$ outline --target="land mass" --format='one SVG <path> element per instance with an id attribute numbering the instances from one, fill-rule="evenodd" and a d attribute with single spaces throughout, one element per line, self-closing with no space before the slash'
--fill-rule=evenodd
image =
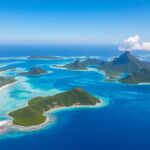
<path id="1" fill-rule="evenodd" d="M 2 87 L 6 85 L 10 84 L 17 81 L 15 78 L 11 77 L 4 77 L 0 76 L 0 87 Z"/>
<path id="2" fill-rule="evenodd" d="M 72 70 L 87 70 L 87 67 L 90 66 L 97 66 L 98 65 L 99 66 L 104 64 L 106 62 L 96 58 L 86 58 L 85 60 L 81 61 L 78 59 L 72 63 L 66 64 L 63 66 L 58 66 L 54 65 L 57 67 L 64 68 Z"/>
<path id="3" fill-rule="evenodd" d="M 52 109 L 56 108 L 73 106 L 74 105 L 95 105 L 101 101 L 97 98 L 88 93 L 81 88 L 75 88 L 69 91 L 57 94 L 53 96 L 41 97 L 37 97 L 32 99 L 28 102 L 28 106 L 25 107 L 14 111 L 9 113 L 9 115 L 13 118 L 13 122 L 15 125 L 26 126 L 38 125 L 44 123 L 46 120 L 46 115 L 45 117 L 44 113 Z"/>
<path id="4" fill-rule="evenodd" d="M 131 74 L 130 74 L 124 78 L 119 80 L 121 81 L 120 82 L 132 84 L 145 83 L 150 83 L 150 70 L 146 69 L 141 69 L 140 71 L 134 72 Z"/>
<path id="5" fill-rule="evenodd" d="M 32 68 L 27 72 L 21 72 L 17 74 L 22 75 L 36 76 L 42 75 L 48 73 L 48 71 L 43 69 L 43 68 L 38 67 L 34 67 Z"/>
<path id="6" fill-rule="evenodd" d="M 26 59 L 31 60 L 59 60 L 64 59 L 62 57 L 54 56 L 30 56 Z"/>
<path id="7" fill-rule="evenodd" d="M 140 60 L 129 52 L 127 51 L 117 58 L 113 59 L 112 61 L 108 62 L 103 65 L 99 66 L 99 68 L 97 69 L 105 71 L 106 75 L 108 76 L 110 80 L 119 80 L 115 78 L 117 77 L 117 76 L 122 73 L 126 73 L 130 74 L 122 79 L 119 79 L 120 82 L 127 83 L 135 83 L 146 82 L 150 82 L 150 73 L 149 75 L 150 67 L 150 63 L 146 62 Z"/>

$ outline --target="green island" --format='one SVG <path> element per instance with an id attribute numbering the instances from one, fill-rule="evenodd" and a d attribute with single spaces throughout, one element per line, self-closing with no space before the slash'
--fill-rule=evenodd
<path id="1" fill-rule="evenodd" d="M 13 83 L 17 81 L 15 78 L 11 77 L 4 77 L 0 76 L 0 87 L 2 87 L 9 84 Z"/>
<path id="2" fill-rule="evenodd" d="M 111 81 L 118 81 L 124 83 L 130 84 L 130 83 L 134 84 L 143 83 L 150 83 L 150 63 L 148 62 L 143 61 L 139 59 L 128 51 L 126 51 L 118 57 L 113 59 L 113 60 L 106 62 L 101 60 L 97 58 L 86 58 L 85 60 L 81 61 L 78 59 L 74 62 L 60 66 L 55 65 L 56 67 L 69 69 L 74 70 L 87 70 L 87 67 L 90 66 L 94 66 L 94 68 L 96 68 L 101 71 L 104 71 L 106 75 L 106 80 Z M 121 74 L 129 74 L 129 75 L 124 77 L 120 79 Z"/>
<path id="3" fill-rule="evenodd" d="M 35 66 L 36 67 L 31 68 L 30 70 L 26 72 L 21 72 L 17 74 L 22 75 L 34 76 L 37 76 L 42 75 L 48 73 L 48 71 L 43 69 L 43 68 Z"/>
<path id="4" fill-rule="evenodd" d="M 96 58 L 86 58 L 85 60 L 81 61 L 78 59 L 71 63 L 67 64 L 66 64 L 63 66 L 59 66 L 55 65 L 56 67 L 69 69 L 74 70 L 87 70 L 87 68 L 88 66 L 97 65 L 99 66 L 104 64 L 106 62 Z"/>
<path id="5" fill-rule="evenodd" d="M 11 112 L 9 114 L 13 119 L 13 124 L 17 125 L 24 126 L 28 127 L 34 125 L 38 125 L 44 123 L 46 120 L 46 115 L 45 117 L 44 113 L 50 110 L 55 108 L 68 107 L 76 105 L 95 105 L 101 101 L 97 98 L 88 93 L 81 88 L 74 88 L 74 89 L 64 92 L 57 94 L 53 96 L 41 97 L 37 97 L 32 99 L 28 102 L 28 106 L 25 107 Z"/>
<path id="6" fill-rule="evenodd" d="M 140 71 L 134 72 L 131 74 L 120 80 L 120 82 L 132 84 L 145 83 L 150 83 L 150 70 L 146 69 L 141 69 Z"/>
<path id="7" fill-rule="evenodd" d="M 52 56 L 30 56 L 26 59 L 31 60 L 62 60 L 63 58 L 64 57 Z"/>
<path id="8" fill-rule="evenodd" d="M 98 68 L 101 70 L 104 70 L 106 74 L 109 78 L 110 81 L 116 80 L 120 82 L 129 84 L 148 83 L 150 82 L 150 63 L 143 61 L 139 59 L 130 53 L 131 52 L 126 51 L 117 58 L 113 59 L 112 61 L 108 62 Z M 119 79 L 116 77 L 122 73 L 128 73 L 129 75 L 124 77 L 120 79 Z"/>

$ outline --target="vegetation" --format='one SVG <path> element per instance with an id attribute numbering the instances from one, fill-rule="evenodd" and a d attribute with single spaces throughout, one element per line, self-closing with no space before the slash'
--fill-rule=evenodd
<path id="1" fill-rule="evenodd" d="M 100 103 L 99 99 L 91 95 L 82 89 L 80 88 L 75 88 L 69 91 L 57 94 L 53 96 L 43 97 L 38 97 L 34 98 L 28 102 L 28 106 L 23 108 L 9 113 L 10 116 L 13 117 L 13 123 L 17 125 L 26 126 L 37 125 L 43 123 L 46 119 L 46 118 L 43 113 L 51 109 L 59 107 L 67 107 L 75 105 L 95 105 L 96 103 Z"/>
<path id="2" fill-rule="evenodd" d="M 139 71 L 144 68 L 150 68 L 150 64 L 147 63 L 140 60 L 134 56 L 129 53 L 131 52 L 126 51 L 128 52 L 123 53 L 120 57 L 116 58 L 115 59 L 111 61 L 106 63 L 98 68 L 101 70 L 104 70 L 108 75 L 111 74 L 111 75 L 114 74 L 127 73 L 131 73 Z"/>
<path id="3" fill-rule="evenodd" d="M 141 69 L 140 71 L 136 72 L 135 72 L 120 80 L 120 82 L 132 84 L 145 83 L 146 83 L 150 82 L 150 70 L 146 69 Z"/>
<path id="4" fill-rule="evenodd" d="M 12 77 L 0 77 L 0 87 L 4 86 L 17 81 L 17 80 Z"/>
<path id="5" fill-rule="evenodd" d="M 34 67 L 32 68 L 27 72 L 22 72 L 18 74 L 23 75 L 28 75 L 35 76 L 45 74 L 49 72 L 39 67 Z"/>
<path id="6" fill-rule="evenodd" d="M 57 60 L 64 59 L 62 57 L 54 56 L 30 56 L 29 55 L 28 60 Z"/>
<path id="7" fill-rule="evenodd" d="M 122 79 L 119 79 L 120 82 L 129 83 L 135 83 L 146 82 L 150 82 L 150 75 L 148 70 L 150 70 L 150 63 L 146 62 L 140 60 L 134 56 L 130 54 L 130 52 L 126 51 L 128 52 L 123 53 L 120 57 L 116 58 L 115 59 L 111 61 L 106 63 L 98 68 L 101 70 L 104 70 L 109 78 L 107 79 L 112 80 L 118 80 L 118 75 L 120 75 L 122 73 L 128 73 L 130 74 Z"/>
<path id="8" fill-rule="evenodd" d="M 83 61 L 80 61 L 78 58 L 75 62 L 68 64 L 65 65 L 61 68 L 65 68 L 75 70 L 86 70 L 88 66 L 93 66 L 91 65 L 95 66 L 93 65 L 99 65 L 97 66 L 104 64 L 105 62 L 99 59 L 95 58 L 88 58 Z"/>

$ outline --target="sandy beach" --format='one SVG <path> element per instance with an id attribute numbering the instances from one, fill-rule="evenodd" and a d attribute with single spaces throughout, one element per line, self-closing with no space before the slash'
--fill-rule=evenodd
<path id="1" fill-rule="evenodd" d="M 28 131 L 31 131 L 38 130 L 45 127 L 46 126 L 51 124 L 54 123 L 55 119 L 55 116 L 53 115 L 50 116 L 49 114 L 55 113 L 60 111 L 67 110 L 77 109 L 90 108 L 98 108 L 103 107 L 107 105 L 102 99 L 99 100 L 102 102 L 95 104 L 97 105 L 75 105 L 68 107 L 60 107 L 52 109 L 45 113 L 46 119 L 47 120 L 43 123 L 39 125 L 35 125 L 27 127 L 16 125 L 12 123 L 11 124 L 10 128 L 13 129 L 21 131 L 26 131 L 24 132 Z"/>
<path id="2" fill-rule="evenodd" d="M 0 90 L 4 89 L 18 82 L 19 81 L 14 81 L 16 82 L 10 83 L 8 84 L 0 87 Z"/>

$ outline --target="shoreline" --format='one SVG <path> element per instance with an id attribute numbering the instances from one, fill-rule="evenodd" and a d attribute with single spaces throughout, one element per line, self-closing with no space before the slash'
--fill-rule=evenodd
<path id="1" fill-rule="evenodd" d="M 37 125 L 27 126 L 28 127 L 24 126 L 16 125 L 11 122 L 11 124 L 10 129 L 14 129 L 16 130 L 25 132 L 34 131 L 44 128 L 46 126 L 53 124 L 55 121 L 55 116 L 53 116 L 53 112 L 54 113 L 56 113 L 60 111 L 67 110 L 79 109 L 82 108 L 80 109 L 86 108 L 84 109 L 91 108 L 98 108 L 103 107 L 107 104 L 101 99 L 100 98 L 100 103 L 98 103 L 95 105 L 73 105 L 69 107 L 61 107 L 48 110 L 50 111 L 45 112 L 46 119 L 45 122 L 44 122 L 41 124 Z M 51 116 L 47 115 L 49 114 L 52 114 Z"/>
<path id="2" fill-rule="evenodd" d="M 18 82 L 19 81 L 15 81 L 15 82 L 10 83 L 0 87 L 0 90 L 2 90 Z"/>

